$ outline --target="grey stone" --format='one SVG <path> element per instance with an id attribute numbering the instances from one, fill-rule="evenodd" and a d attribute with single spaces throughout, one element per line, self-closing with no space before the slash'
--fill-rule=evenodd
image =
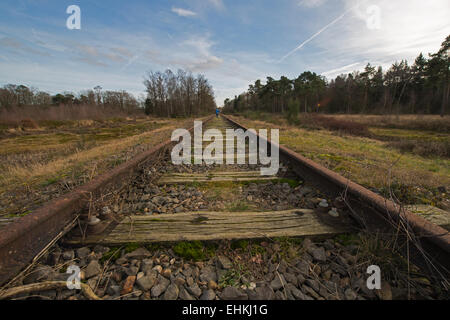
<path id="1" fill-rule="evenodd" d="M 211 267 L 206 267 L 202 269 L 202 273 L 200 275 L 200 280 L 203 282 L 208 282 L 212 280 L 213 281 L 217 282 L 217 275 L 215 270 Z"/>
<path id="2" fill-rule="evenodd" d="M 182 274 L 187 277 L 191 277 L 193 272 L 192 268 L 188 267 L 186 268 L 182 271 Z"/>
<path id="3" fill-rule="evenodd" d="M 131 266 L 127 268 L 124 268 L 125 273 L 129 276 L 136 276 L 139 271 L 139 267 L 135 266 Z"/>
<path id="4" fill-rule="evenodd" d="M 306 280 L 304 276 L 302 274 L 298 274 L 297 277 L 298 282 L 297 285 L 303 284 Z"/>
<path id="5" fill-rule="evenodd" d="M 290 292 L 295 299 L 300 300 L 305 300 L 305 295 L 297 288 L 293 285 L 289 283 L 287 286 L 288 291 Z"/>
<path id="6" fill-rule="evenodd" d="M 89 279 L 101 273 L 102 271 L 102 269 L 100 265 L 97 260 L 92 260 L 88 265 L 85 270 L 85 278 L 88 279 Z"/>
<path id="7" fill-rule="evenodd" d="M 57 293 L 56 299 L 60 301 L 61 300 L 66 300 L 71 296 L 75 294 L 76 293 L 72 290 L 62 290 Z"/>
<path id="8" fill-rule="evenodd" d="M 275 296 L 274 300 L 286 300 L 286 298 L 283 292 L 279 291 L 277 291 L 275 292 Z"/>
<path id="9" fill-rule="evenodd" d="M 326 199 L 322 199 L 319 204 L 320 207 L 324 208 L 328 208 L 329 206 L 329 205 Z"/>
<path id="10" fill-rule="evenodd" d="M 179 293 L 179 289 L 177 285 L 172 283 L 167 288 L 163 296 L 164 300 L 177 300 Z"/>
<path id="11" fill-rule="evenodd" d="M 298 279 L 294 274 L 290 273 L 285 273 L 283 274 L 287 282 L 291 283 L 295 286 L 299 285 L 298 284 Z"/>
<path id="12" fill-rule="evenodd" d="M 151 292 L 152 297 L 158 297 L 166 290 L 170 283 L 171 282 L 167 279 L 161 276 L 158 276 L 158 283 L 152 287 Z"/>
<path id="13" fill-rule="evenodd" d="M 84 247 L 77 249 L 77 257 L 81 259 L 84 259 L 90 254 L 91 250 L 87 247 Z"/>
<path id="14" fill-rule="evenodd" d="M 175 208 L 175 213 L 179 213 L 183 212 L 184 209 L 183 206 L 179 206 Z"/>
<path id="15" fill-rule="evenodd" d="M 348 288 L 344 293 L 346 300 L 356 300 L 357 296 L 357 295 L 352 289 Z"/>
<path id="16" fill-rule="evenodd" d="M 313 248 L 309 248 L 311 249 L 307 251 L 313 256 L 313 257 L 315 261 L 324 262 L 326 262 L 326 256 L 325 249 L 321 247 L 320 248 L 316 247 Z"/>
<path id="17" fill-rule="evenodd" d="M 306 282 L 307 285 L 317 292 L 319 292 L 319 282 L 316 280 L 311 279 L 307 279 Z"/>
<path id="18" fill-rule="evenodd" d="M 75 252 L 72 250 L 68 250 L 63 252 L 62 256 L 64 260 L 73 260 L 75 257 Z"/>
<path id="19" fill-rule="evenodd" d="M 151 259 L 144 259 L 141 264 L 140 269 L 143 272 L 147 274 L 151 272 L 153 267 L 153 260 Z"/>
<path id="20" fill-rule="evenodd" d="M 187 288 L 188 292 L 192 294 L 193 295 L 198 298 L 202 293 L 202 291 L 195 282 L 194 284 L 188 287 Z"/>
<path id="21" fill-rule="evenodd" d="M 137 277 L 136 283 L 142 290 L 147 291 L 151 289 L 154 285 L 156 281 L 156 276 L 154 273 L 150 273 L 150 274 L 142 276 L 143 275 Z"/>
<path id="22" fill-rule="evenodd" d="M 190 295 L 185 288 L 182 287 L 180 290 L 179 294 L 179 298 L 182 300 L 195 300 L 195 298 Z"/>
<path id="23" fill-rule="evenodd" d="M 103 254 L 109 251 L 110 249 L 106 247 L 100 245 L 96 245 L 93 250 L 94 252 L 99 254 Z"/>
<path id="24" fill-rule="evenodd" d="M 113 296 L 118 296 L 120 295 L 121 287 L 117 285 L 112 285 L 108 287 L 107 291 L 108 295 Z"/>
<path id="25" fill-rule="evenodd" d="M 186 277 L 186 282 L 187 286 L 191 286 L 195 283 L 194 282 L 193 278 L 189 276 L 190 277 Z"/>
<path id="26" fill-rule="evenodd" d="M 320 297 L 312 288 L 306 285 L 302 285 L 302 289 L 305 294 L 310 295 L 316 299 L 319 299 Z"/>
<path id="27" fill-rule="evenodd" d="M 50 300 L 55 300 L 57 295 L 57 291 L 55 290 L 45 290 L 47 291 L 42 291 L 38 292 L 38 294 L 40 297 L 44 297 L 49 299 Z"/>
<path id="28" fill-rule="evenodd" d="M 186 282 L 186 281 L 183 276 L 179 274 L 178 277 L 177 275 L 174 281 L 179 287 L 182 287 Z"/>
<path id="29" fill-rule="evenodd" d="M 226 287 L 222 292 L 219 297 L 223 300 L 248 300 L 248 295 L 237 288 L 233 287 Z"/>
<path id="30" fill-rule="evenodd" d="M 224 269 L 230 269 L 234 266 L 233 265 L 229 258 L 228 258 L 224 256 L 220 255 L 217 259 L 220 267 Z"/>
<path id="31" fill-rule="evenodd" d="M 296 266 L 300 273 L 306 276 L 309 274 L 309 263 L 305 261 L 302 260 L 298 262 Z"/>
<path id="32" fill-rule="evenodd" d="M 275 296 L 273 289 L 268 286 L 264 285 L 264 286 L 258 287 L 254 290 L 252 291 L 247 291 L 249 299 L 250 300 L 265 300 L 265 301 L 269 300 L 273 300 Z"/>
<path id="33" fill-rule="evenodd" d="M 276 274 L 274 279 L 271 281 L 270 286 L 274 291 L 281 289 L 286 283 L 285 279 L 284 279 L 283 275 L 280 274 L 279 276 Z"/>
<path id="34" fill-rule="evenodd" d="M 203 293 L 200 298 L 200 300 L 214 300 L 216 296 L 215 292 L 213 291 L 215 290 L 209 289 L 204 291 L 203 292 Z"/>
<path id="35" fill-rule="evenodd" d="M 122 265 L 126 263 L 127 261 L 128 260 L 124 257 L 120 257 L 122 258 L 118 258 L 116 261 L 117 266 L 118 265 Z"/>
<path id="36" fill-rule="evenodd" d="M 134 251 L 130 253 L 126 254 L 126 258 L 131 259 L 137 259 L 139 260 L 148 258 L 152 256 L 152 255 L 147 249 L 143 248 L 139 248 Z"/>
<path id="37" fill-rule="evenodd" d="M 328 212 L 328 213 L 331 217 L 338 218 L 339 216 L 339 214 L 336 208 L 331 208 L 333 209 Z"/>

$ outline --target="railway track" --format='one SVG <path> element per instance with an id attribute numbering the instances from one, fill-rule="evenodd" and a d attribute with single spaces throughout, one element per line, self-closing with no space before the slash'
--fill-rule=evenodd
<path id="1" fill-rule="evenodd" d="M 167 141 L 70 194 L 55 200 L 28 216 L 3 226 L 0 235 L 0 283 L 7 284 L 4 289 L 35 283 L 58 282 L 63 285 L 68 275 L 63 272 L 73 264 L 82 270 L 81 277 L 95 295 L 105 299 L 260 299 L 362 299 L 417 298 L 441 298 L 448 293 L 450 242 L 448 212 L 439 216 L 417 215 L 285 148 L 280 146 L 281 166 L 276 176 L 260 176 L 261 164 L 225 165 L 173 165 L 170 160 L 171 141 Z M 384 248 L 378 254 L 395 249 L 413 262 L 412 276 L 387 270 L 382 290 L 369 290 L 366 285 L 366 266 L 397 260 L 396 254 L 375 258 L 371 245 Z M 49 290 L 37 289 L 40 298 L 61 299 L 86 299 L 83 293 L 56 285 Z M 202 129 L 247 129 L 230 117 L 209 118 Z M 33 293 L 16 293 L 15 298 L 31 298 Z M 210 143 L 203 142 L 202 150 Z M 395 239 L 395 248 L 389 247 Z"/>

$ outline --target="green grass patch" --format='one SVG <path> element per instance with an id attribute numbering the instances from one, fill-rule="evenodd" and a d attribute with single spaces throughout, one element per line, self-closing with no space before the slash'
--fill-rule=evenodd
<path id="1" fill-rule="evenodd" d="M 59 177 L 51 177 L 53 178 L 49 178 L 43 181 L 41 184 L 42 187 L 46 187 L 54 184 L 60 181 L 61 178 Z"/>
<path id="2" fill-rule="evenodd" d="M 249 209 L 249 205 L 244 201 L 236 201 L 226 206 L 227 211 L 234 212 L 243 212 L 248 210 Z"/>
<path id="3" fill-rule="evenodd" d="M 248 271 L 246 267 L 240 264 L 235 264 L 233 268 L 229 270 L 219 279 L 219 283 L 218 284 L 220 288 L 231 287 L 240 287 L 242 277 L 243 278 L 244 277 L 248 278 L 250 276 L 250 272 Z M 244 285 L 249 285 L 249 283 L 244 283 Z"/>
<path id="4" fill-rule="evenodd" d="M 103 255 L 100 260 L 101 263 L 105 263 L 106 261 L 110 261 L 115 262 L 121 255 L 121 247 L 112 247 L 114 248 L 110 248 L 110 250 L 104 254 Z"/>
<path id="5" fill-rule="evenodd" d="M 339 243 L 344 246 L 353 245 L 359 244 L 360 238 L 358 235 L 354 234 L 343 234 L 335 237 L 335 241 Z"/>
<path id="6" fill-rule="evenodd" d="M 210 256 L 215 254 L 215 250 L 213 246 L 204 246 L 201 241 L 194 241 L 190 242 L 180 242 L 173 246 L 174 253 L 183 258 L 188 260 L 199 261 L 204 261 Z"/>
<path id="7" fill-rule="evenodd" d="M 287 183 L 291 188 L 295 188 L 302 184 L 302 183 L 303 182 L 292 179 L 281 178 L 283 179 L 277 179 L 278 183 L 282 184 Z"/>
<path id="8" fill-rule="evenodd" d="M 141 246 L 142 248 L 142 245 L 137 243 L 130 243 L 126 245 L 124 251 L 125 249 L 125 253 L 130 253 L 140 248 Z"/>

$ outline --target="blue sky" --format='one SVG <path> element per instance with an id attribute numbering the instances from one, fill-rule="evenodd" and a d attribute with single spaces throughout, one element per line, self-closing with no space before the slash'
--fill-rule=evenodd
<path id="1" fill-rule="evenodd" d="M 76 92 L 99 85 L 108 90 L 124 89 L 138 96 L 146 93 L 142 82 L 146 71 L 183 68 L 205 75 L 214 87 L 217 103 L 221 105 L 224 99 L 242 93 L 257 79 L 265 79 L 267 75 L 277 78 L 284 74 L 292 79 L 308 69 L 330 78 L 342 73 L 363 69 L 368 62 L 387 67 L 395 61 L 405 58 L 412 62 L 420 52 L 427 53 L 437 51 L 446 36 L 450 34 L 450 2 L 446 0 L 265 0 L 127 0 L 90 1 L 40 0 L 1 0 L 0 5 L 0 85 L 11 83 L 28 85 L 53 93 L 65 91 Z M 67 9 L 71 4 L 81 7 L 81 30 L 66 29 Z"/>

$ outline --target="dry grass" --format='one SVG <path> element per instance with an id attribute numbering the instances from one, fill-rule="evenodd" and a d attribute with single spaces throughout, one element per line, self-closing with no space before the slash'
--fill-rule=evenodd
<path id="1" fill-rule="evenodd" d="M 170 139 L 173 129 L 187 127 L 192 125 L 192 119 L 177 120 L 173 119 L 157 121 L 145 121 L 131 125 L 127 122 L 116 122 L 114 127 L 100 128 L 96 127 L 90 128 L 92 140 L 86 142 L 86 127 L 75 127 L 71 123 L 70 128 L 76 128 L 85 134 L 74 131 L 67 135 L 69 139 L 57 130 L 52 133 L 41 132 L 40 134 L 22 135 L 7 139 L 0 139 L 0 146 L 3 151 L 7 148 L 6 153 L 0 153 L 0 206 L 2 210 L 1 215 L 17 215 L 26 214 L 33 210 L 44 202 L 54 197 L 67 192 L 78 185 L 85 183 L 97 176 L 130 159 L 134 156 L 149 149 L 165 140 Z M 88 120 L 85 124 L 92 125 Z M 107 136 L 103 130 L 107 130 Z"/>
<path id="2" fill-rule="evenodd" d="M 406 204 L 432 204 L 444 206 L 450 205 L 448 196 L 437 191 L 440 186 L 450 186 L 450 160 L 433 156 L 428 158 L 409 153 L 404 154 L 397 150 L 389 147 L 388 143 L 373 138 L 342 135 L 336 135 L 334 131 L 322 130 L 313 130 L 291 126 L 283 126 L 261 121 L 253 121 L 237 116 L 238 121 L 244 123 L 249 127 L 257 129 L 268 128 L 280 128 L 280 143 L 299 153 L 352 180 L 368 188 L 386 195 L 391 188 L 398 198 Z"/>
<path id="3" fill-rule="evenodd" d="M 387 146 L 395 148 L 399 150 L 403 153 L 411 153 L 419 155 L 425 157 L 431 157 L 450 158 L 450 141 L 445 141 L 441 142 L 437 141 L 428 141 L 406 140 L 401 140 L 388 143 Z"/>
<path id="4" fill-rule="evenodd" d="M 299 120 L 300 124 L 304 127 L 308 127 L 312 126 L 318 128 L 323 128 L 332 131 L 336 131 L 340 133 L 353 135 L 358 136 L 369 136 L 370 134 L 367 125 L 356 122 L 343 119 L 338 119 L 333 117 L 322 115 L 314 114 L 309 115 L 302 115 Z"/>
<path id="5" fill-rule="evenodd" d="M 39 181 L 44 177 L 50 176 L 58 172 L 63 171 L 75 163 L 82 164 L 101 159 L 122 151 L 134 145 L 148 143 L 152 142 L 153 138 L 160 132 L 173 130 L 175 127 L 169 126 L 134 136 L 122 139 L 86 150 L 82 150 L 61 158 L 56 159 L 47 163 L 42 163 L 39 161 L 32 161 L 25 167 L 20 165 L 12 164 L 6 167 L 4 173 L 0 177 L 0 189 L 6 188 L 24 181 L 30 182 L 35 181 Z"/>
<path id="6" fill-rule="evenodd" d="M 441 117 L 437 115 L 360 115 L 330 115 L 330 117 L 337 119 L 344 119 L 348 121 L 356 122 L 367 126 L 371 126 L 389 128 L 407 129 L 414 130 L 423 130 L 444 133 L 450 133 L 450 117 Z"/>
<path id="7" fill-rule="evenodd" d="M 95 120 L 113 118 L 124 118 L 131 115 L 138 116 L 144 116 L 144 111 L 140 109 L 127 112 L 118 107 L 90 105 L 63 105 L 59 106 L 23 106 L 6 109 L 0 109 L 0 117 L 2 123 L 11 124 L 20 124 L 21 121 L 31 119 L 34 121 L 49 120 L 56 120 L 60 121 L 71 120 L 80 120 L 93 119 Z"/>

